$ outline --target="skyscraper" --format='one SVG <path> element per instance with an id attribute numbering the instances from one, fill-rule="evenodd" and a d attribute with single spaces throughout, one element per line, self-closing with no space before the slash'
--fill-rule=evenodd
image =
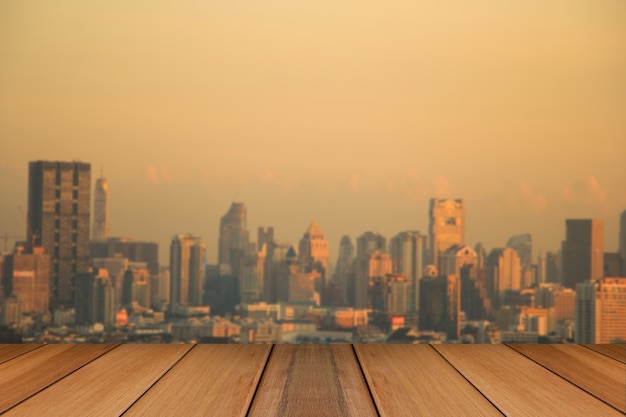
<path id="1" fill-rule="evenodd" d="M 619 224 L 619 252 L 622 264 L 622 276 L 626 278 L 626 211 L 625 209 L 620 217 Z"/>
<path id="2" fill-rule="evenodd" d="M 173 237 L 170 247 L 170 308 L 174 309 L 176 305 L 183 306 L 192 306 L 202 304 L 202 287 L 204 282 L 205 270 L 204 266 L 205 252 L 205 245 L 200 240 L 200 238 L 189 235 L 180 234 Z"/>
<path id="3" fill-rule="evenodd" d="M 34 161 L 29 163 L 28 215 L 27 221 L 28 251 L 32 253 L 33 246 L 43 246 L 46 253 L 50 255 L 51 271 L 50 293 L 52 307 L 64 306 L 69 307 L 74 304 L 74 282 L 76 274 L 89 271 L 90 192 L 91 187 L 90 164 L 78 162 Z"/>
<path id="4" fill-rule="evenodd" d="M 323 274 L 327 274 L 329 261 L 328 254 L 328 242 L 317 222 L 312 221 L 300 241 L 299 248 L 299 256 L 300 260 L 304 266 L 306 271 L 313 268 L 316 263 L 323 268 Z"/>
<path id="5" fill-rule="evenodd" d="M 576 343 L 590 343 L 605 344 L 617 341 L 626 342 L 626 278 L 605 278 L 590 282 L 578 283 L 576 287 L 575 302 L 575 337 Z"/>
<path id="6" fill-rule="evenodd" d="M 520 259 L 521 266 L 524 268 L 532 265 L 532 234 L 519 234 L 511 237 L 507 242 L 506 247 L 511 248 L 516 250 Z"/>
<path id="7" fill-rule="evenodd" d="M 488 257 L 486 266 L 487 272 L 488 288 L 490 289 L 489 296 L 497 308 L 504 304 L 504 296 L 507 290 L 519 290 L 521 287 L 521 270 L 520 259 L 516 250 L 509 248 L 498 248 L 491 251 Z"/>
<path id="8" fill-rule="evenodd" d="M 563 287 L 575 289 L 576 284 L 601 279 L 603 276 L 603 242 L 604 238 L 603 221 L 595 219 L 566 219 L 566 238 L 563 244 Z"/>
<path id="9" fill-rule="evenodd" d="M 458 278 L 452 274 L 446 277 L 425 277 L 420 280 L 420 301 L 419 330 L 429 330 L 446 333 L 448 339 L 453 340 L 458 339 L 460 332 L 460 287 Z"/>
<path id="10" fill-rule="evenodd" d="M 249 233 L 246 227 L 247 210 L 243 203 L 233 202 L 227 213 L 221 217 L 220 222 L 218 256 L 218 264 L 231 264 L 231 250 L 245 250 L 249 241 Z"/>
<path id="11" fill-rule="evenodd" d="M 96 181 L 94 195 L 94 214 L 91 239 L 95 241 L 106 241 L 109 236 L 108 202 L 108 184 L 106 178 L 98 178 Z"/>
<path id="12" fill-rule="evenodd" d="M 412 310 L 417 311 L 419 307 L 419 280 L 422 276 L 424 263 L 423 254 L 424 237 L 417 231 L 406 231 L 400 233 L 392 238 L 390 244 L 390 252 L 392 263 L 392 272 L 395 274 L 403 274 L 407 279 L 409 284 L 413 290 L 412 298 L 413 300 Z"/>
<path id="13" fill-rule="evenodd" d="M 463 199 L 431 199 L 429 211 L 429 234 L 431 263 L 435 265 L 440 272 L 441 270 L 441 263 L 440 258 L 444 251 L 456 244 L 464 244 L 465 238 L 465 207 Z"/>
<path id="14" fill-rule="evenodd" d="M 342 299 L 347 299 L 348 280 L 348 276 L 352 267 L 354 259 L 354 253 L 355 249 L 349 236 L 345 235 L 341 238 L 339 249 L 339 254 L 335 271 L 334 278 L 335 282 L 340 286 L 342 295 L 341 296 Z"/>
<path id="15" fill-rule="evenodd" d="M 3 276 L 4 295 L 7 297 L 13 295 L 20 297 L 22 304 L 22 311 L 27 312 L 44 313 L 48 311 L 50 295 L 49 291 L 50 279 L 50 259 L 49 255 L 45 253 L 43 247 L 36 247 L 31 255 L 23 253 L 23 246 L 17 246 L 14 254 L 4 255 L 4 262 L 0 264 L 0 269 L 4 267 Z"/>

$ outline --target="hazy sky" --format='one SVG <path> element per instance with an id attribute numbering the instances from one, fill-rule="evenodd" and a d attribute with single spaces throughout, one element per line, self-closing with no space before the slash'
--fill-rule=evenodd
<path id="1" fill-rule="evenodd" d="M 16 206 L 26 207 L 27 163 L 33 159 L 90 161 L 94 180 L 102 165 L 110 186 L 111 233 L 160 242 L 163 265 L 171 234 L 193 232 L 207 241 L 209 262 L 216 261 L 218 222 L 233 200 L 245 202 L 253 237 L 259 225 L 274 225 L 278 240 L 296 242 L 314 218 L 330 240 L 333 262 L 341 235 L 348 234 L 354 239 L 365 230 L 377 230 L 389 238 L 401 230 L 426 228 L 429 197 L 464 197 L 467 202 L 467 243 L 484 242 L 488 249 L 504 245 L 510 235 L 531 232 L 537 249 L 557 250 L 564 235 L 566 217 L 604 218 L 606 250 L 617 250 L 618 215 L 626 206 L 626 2 L 622 0 L 436 1 L 252 1 L 56 0 L 52 2 L 17 0 L 0 2 L 0 234 L 24 235 L 26 230 Z"/>

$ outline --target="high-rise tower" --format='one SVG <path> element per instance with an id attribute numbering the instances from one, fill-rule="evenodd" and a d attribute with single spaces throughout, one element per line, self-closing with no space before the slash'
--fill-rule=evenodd
<path id="1" fill-rule="evenodd" d="M 622 263 L 622 276 L 626 278 L 626 211 L 625 209 L 620 217 L 619 226 L 619 252 Z"/>
<path id="2" fill-rule="evenodd" d="M 300 241 L 299 248 L 299 256 L 301 261 L 306 269 L 312 268 L 316 263 L 324 269 L 324 274 L 327 274 L 329 258 L 328 257 L 328 242 L 318 224 L 314 221 L 312 221 Z"/>
<path id="3" fill-rule="evenodd" d="M 51 280 L 50 285 L 51 303 L 53 307 L 64 306 L 69 307 L 74 305 L 74 282 L 76 274 L 89 271 L 90 191 L 91 187 L 90 164 L 78 162 L 35 161 L 29 163 L 29 174 L 27 236 L 28 251 L 32 254 L 33 246 L 43 246 L 46 253 L 50 255 L 50 268 Z"/>
<path id="4" fill-rule="evenodd" d="M 563 285 L 568 288 L 575 289 L 577 284 L 599 279 L 603 278 L 603 257 L 604 253 L 603 246 L 604 235 L 603 220 L 593 219 L 566 219 L 566 239 L 563 243 L 563 269 L 562 274 Z"/>
<path id="5" fill-rule="evenodd" d="M 205 257 L 205 246 L 198 237 L 181 234 L 173 237 L 170 248 L 170 308 L 174 310 L 176 305 L 185 306 L 192 306 L 201 304 L 202 296 L 202 287 L 204 279 L 205 271 L 204 261 Z"/>
<path id="6" fill-rule="evenodd" d="M 227 213 L 221 217 L 220 222 L 218 249 L 218 265 L 230 265 L 232 275 L 236 277 L 239 275 L 239 266 L 247 250 L 249 250 L 249 232 L 246 225 L 247 210 L 243 203 L 233 202 Z"/>
<path id="7" fill-rule="evenodd" d="M 441 269 L 441 255 L 449 248 L 454 245 L 460 245 L 464 244 L 465 236 L 465 207 L 463 199 L 431 199 L 429 211 L 429 234 L 431 263 L 437 267 L 439 272 Z"/>
<path id="8" fill-rule="evenodd" d="M 96 181 L 94 193 L 94 214 L 91 239 L 95 241 L 106 241 L 109 236 L 108 202 L 108 184 L 106 178 L 98 178 Z"/>

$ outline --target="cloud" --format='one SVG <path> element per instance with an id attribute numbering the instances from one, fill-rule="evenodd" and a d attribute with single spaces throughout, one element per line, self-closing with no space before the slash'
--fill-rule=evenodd
<path id="1" fill-rule="evenodd" d="M 624 204 L 625 195 L 621 199 L 617 196 L 613 196 L 600 182 L 597 177 L 592 175 L 588 177 L 575 180 L 572 185 L 565 186 L 560 190 L 561 202 L 568 204 L 581 205 L 589 209 L 600 209 L 606 212 L 610 212 L 615 203 L 620 204 Z"/>
<path id="2" fill-rule="evenodd" d="M 434 196 L 440 198 L 449 197 L 452 189 L 450 182 L 446 177 L 440 175 L 431 180 L 431 185 Z"/>
<path id="3" fill-rule="evenodd" d="M 273 171 L 270 170 L 257 175 L 257 179 L 264 183 L 269 183 L 277 179 L 278 178 L 278 174 L 277 174 Z"/>
<path id="4" fill-rule="evenodd" d="M 148 165 L 144 172 L 144 178 L 149 182 L 155 184 L 164 183 L 168 183 L 170 184 L 174 182 L 174 180 L 168 168 L 164 166 Z"/>
<path id="5" fill-rule="evenodd" d="M 546 211 L 548 207 L 548 200 L 545 195 L 545 194 L 537 190 L 527 183 L 522 181 L 519 181 L 505 193 L 505 199 L 509 209 L 521 208 L 532 213 L 541 213 Z"/>
<path id="6" fill-rule="evenodd" d="M 348 179 L 348 186 L 351 191 L 356 192 L 360 189 L 360 177 L 357 173 L 352 173 Z"/>

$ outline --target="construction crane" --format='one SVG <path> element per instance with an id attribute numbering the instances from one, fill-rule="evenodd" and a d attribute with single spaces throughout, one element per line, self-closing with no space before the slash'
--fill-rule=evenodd
<path id="1" fill-rule="evenodd" d="M 7 233 L 5 233 L 1 236 L 3 236 L 4 244 L 4 253 L 8 253 L 8 243 L 9 239 L 11 239 L 17 241 L 21 240 L 24 237 L 20 236 L 10 235 Z"/>
<path id="2" fill-rule="evenodd" d="M 27 227 L 28 237 L 30 237 L 30 245 L 31 243 L 30 251 L 34 250 L 36 240 L 38 236 L 38 235 L 33 232 L 28 222 L 25 214 L 23 209 L 19 206 L 17 207 L 21 215 L 23 220 L 25 223 Z"/>

